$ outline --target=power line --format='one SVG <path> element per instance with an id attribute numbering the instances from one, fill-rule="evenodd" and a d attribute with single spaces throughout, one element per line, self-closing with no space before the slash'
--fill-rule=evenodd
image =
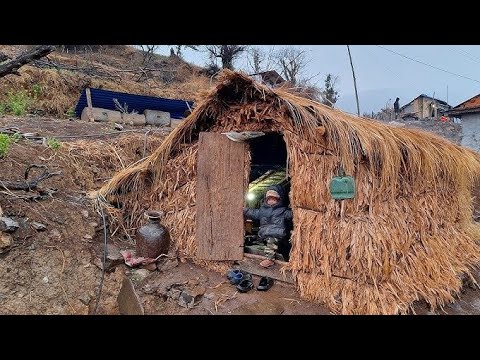
<path id="1" fill-rule="evenodd" d="M 480 63 L 480 59 L 479 59 L 473 55 L 461 49 L 457 49 L 464 54 L 464 56 L 468 57 L 471 60 L 475 62 Z"/>
<path id="2" fill-rule="evenodd" d="M 393 53 L 397 55 L 410 60 L 421 64 L 435 69 L 449 74 L 452 75 L 480 83 L 480 81 L 469 77 L 454 73 L 449 71 L 432 65 L 409 57 L 389 49 L 381 46 L 380 45 L 376 45 L 376 46 Z"/>

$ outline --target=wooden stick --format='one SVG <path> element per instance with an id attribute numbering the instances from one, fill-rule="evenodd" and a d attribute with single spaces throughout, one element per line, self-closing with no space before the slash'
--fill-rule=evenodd
<path id="1" fill-rule="evenodd" d="M 88 108 L 87 113 L 89 119 L 92 123 L 94 121 L 93 114 L 93 108 L 92 104 L 90 88 L 87 87 L 86 90 L 86 96 Z"/>

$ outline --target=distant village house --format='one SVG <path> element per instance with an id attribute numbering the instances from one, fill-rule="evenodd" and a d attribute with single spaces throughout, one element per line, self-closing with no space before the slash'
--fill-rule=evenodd
<path id="1" fill-rule="evenodd" d="M 468 147 L 476 151 L 480 151 L 480 94 L 479 94 L 459 104 L 446 113 L 452 120 L 460 119 L 462 124 L 462 133 L 463 135 L 461 145 Z"/>
<path id="2" fill-rule="evenodd" d="M 268 70 L 270 71 L 266 71 L 253 74 L 251 76 L 255 80 L 259 82 L 263 83 L 272 88 L 280 85 L 284 83 L 285 81 L 282 77 L 277 71 L 273 70 Z"/>
<path id="3" fill-rule="evenodd" d="M 423 94 L 421 94 L 413 100 L 400 108 L 400 118 L 412 118 L 421 119 L 433 117 L 438 117 L 442 115 L 452 107 L 446 102 Z"/>

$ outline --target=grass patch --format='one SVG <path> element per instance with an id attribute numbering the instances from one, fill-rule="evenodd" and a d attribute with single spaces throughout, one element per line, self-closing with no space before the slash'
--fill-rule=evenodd
<path id="1" fill-rule="evenodd" d="M 28 94 L 24 91 L 17 92 L 8 92 L 6 101 L 0 104 L 0 113 L 4 114 L 8 113 L 12 114 L 16 116 L 24 116 L 27 112 L 28 108 L 31 104 L 32 100 Z"/>
<path id="2" fill-rule="evenodd" d="M 0 158 L 1 158 L 5 157 L 8 153 L 8 151 L 12 142 L 13 141 L 11 137 L 5 134 L 0 134 Z"/>
<path id="3" fill-rule="evenodd" d="M 76 116 L 75 109 L 72 107 L 70 108 L 66 111 L 65 116 L 68 118 L 75 118 Z"/>
<path id="4" fill-rule="evenodd" d="M 61 147 L 61 143 L 58 139 L 54 138 L 48 138 L 47 141 L 47 146 L 52 149 L 56 151 L 57 150 Z"/>

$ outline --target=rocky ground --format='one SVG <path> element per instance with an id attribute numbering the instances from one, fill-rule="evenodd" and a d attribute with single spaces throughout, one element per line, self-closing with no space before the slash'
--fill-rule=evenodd
<path id="1" fill-rule="evenodd" d="M 454 123 L 450 121 L 446 122 L 439 121 L 438 119 L 432 118 L 428 118 L 421 120 L 399 120 L 387 122 L 386 123 L 396 126 L 417 129 L 419 129 L 433 133 L 443 137 L 457 144 L 460 144 L 462 137 L 462 129 L 461 124 Z"/>

